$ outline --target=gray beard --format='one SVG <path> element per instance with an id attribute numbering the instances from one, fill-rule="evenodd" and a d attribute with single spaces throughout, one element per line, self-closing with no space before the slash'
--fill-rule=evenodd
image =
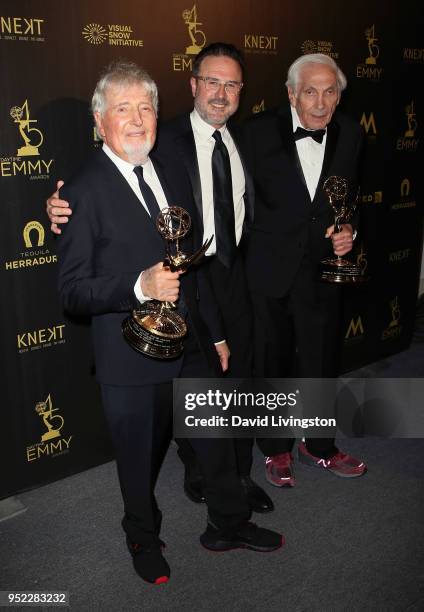
<path id="1" fill-rule="evenodd" d="M 146 139 L 145 143 L 143 145 L 139 145 L 135 147 L 125 146 L 123 147 L 125 152 L 127 155 L 130 162 L 135 165 L 140 165 L 146 162 L 149 154 L 153 146 L 153 144 L 150 139 Z"/>

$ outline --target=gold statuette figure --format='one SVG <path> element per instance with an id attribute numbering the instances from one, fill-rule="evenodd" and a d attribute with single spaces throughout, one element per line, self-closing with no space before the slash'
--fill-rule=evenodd
<path id="1" fill-rule="evenodd" d="M 334 231 L 339 232 L 343 223 L 348 223 L 352 217 L 356 209 L 358 197 L 353 201 L 348 201 L 348 181 L 344 178 L 337 176 L 329 176 L 324 183 L 323 188 L 329 200 L 329 203 L 334 212 Z M 337 283 L 357 283 L 362 282 L 367 279 L 364 274 L 364 268 L 338 256 L 334 258 L 328 258 L 321 261 L 321 279 L 328 282 Z"/>

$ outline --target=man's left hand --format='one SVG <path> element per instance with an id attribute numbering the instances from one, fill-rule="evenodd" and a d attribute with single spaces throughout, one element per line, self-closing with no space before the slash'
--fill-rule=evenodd
<path id="1" fill-rule="evenodd" d="M 342 224 L 340 232 L 334 232 L 334 225 L 327 228 L 325 238 L 331 238 L 333 244 L 333 248 L 335 255 L 342 256 L 348 253 L 352 250 L 353 244 L 353 229 L 351 224 Z"/>

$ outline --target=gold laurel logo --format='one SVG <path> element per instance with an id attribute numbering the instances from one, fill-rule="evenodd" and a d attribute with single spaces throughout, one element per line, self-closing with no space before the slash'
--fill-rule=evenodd
<path id="1" fill-rule="evenodd" d="M 317 46 L 315 42 L 315 41 L 310 40 L 306 40 L 302 43 L 301 48 L 303 54 L 307 54 L 314 53 L 317 51 Z"/>
<path id="2" fill-rule="evenodd" d="M 96 45 L 102 44 L 107 38 L 107 32 L 105 28 L 99 24 L 94 23 L 90 23 L 83 28 L 82 33 L 83 37 L 91 44 Z"/>

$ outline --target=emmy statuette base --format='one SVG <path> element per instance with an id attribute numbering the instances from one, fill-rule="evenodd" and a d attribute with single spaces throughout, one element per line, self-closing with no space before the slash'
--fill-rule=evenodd
<path id="1" fill-rule="evenodd" d="M 122 331 L 125 339 L 130 346 L 135 350 L 147 356 L 159 359 L 173 359 L 179 357 L 183 351 L 183 343 L 187 330 L 186 324 L 178 313 L 167 308 L 163 308 L 161 303 L 149 302 L 147 306 L 133 311 L 131 316 L 127 317 L 122 324 Z"/>
<path id="2" fill-rule="evenodd" d="M 321 280 L 333 283 L 354 284 L 359 284 L 368 280 L 363 271 L 358 265 L 352 263 L 345 259 L 326 259 L 321 262 L 320 276 L 321 274 Z"/>

